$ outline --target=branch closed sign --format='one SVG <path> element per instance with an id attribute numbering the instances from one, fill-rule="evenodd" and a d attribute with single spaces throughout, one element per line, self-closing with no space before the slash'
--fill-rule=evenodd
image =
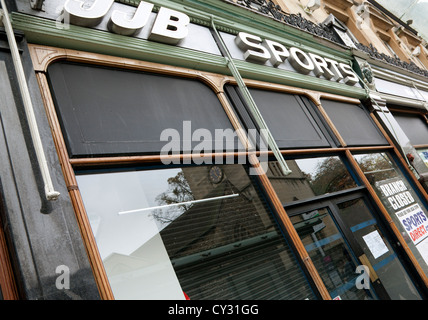
<path id="1" fill-rule="evenodd" d="M 401 227 L 405 230 L 410 242 L 414 244 L 425 261 L 428 264 L 428 236 L 428 219 L 425 212 L 418 203 L 403 180 L 399 178 L 393 178 L 380 181 L 375 184 L 380 194 L 380 196 L 390 214 L 398 219 Z"/>

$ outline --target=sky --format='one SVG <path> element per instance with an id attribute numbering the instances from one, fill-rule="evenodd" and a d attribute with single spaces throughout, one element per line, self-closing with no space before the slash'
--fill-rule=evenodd
<path id="1" fill-rule="evenodd" d="M 428 0 L 376 0 L 377 2 L 396 16 L 405 22 L 410 19 L 414 21 L 410 26 L 419 32 L 417 33 L 423 38 L 428 41 L 428 26 L 427 22 L 428 10 Z"/>

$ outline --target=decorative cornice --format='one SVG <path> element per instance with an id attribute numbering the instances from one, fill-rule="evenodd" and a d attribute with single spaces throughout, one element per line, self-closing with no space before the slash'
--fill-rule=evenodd
<path id="1" fill-rule="evenodd" d="M 282 10 L 280 6 L 275 4 L 270 0 L 238 0 L 235 2 L 232 0 L 222 0 L 233 5 L 240 6 L 257 13 L 265 15 L 278 21 L 297 28 L 319 37 L 329 40 L 339 45 L 343 46 L 343 43 L 332 29 L 322 24 L 316 24 L 302 17 L 300 13 L 298 14 L 287 13 Z M 402 69 L 428 78 L 428 71 L 420 68 L 412 62 L 408 63 L 398 58 L 395 58 L 379 52 L 372 44 L 368 47 L 360 43 L 355 43 L 357 49 L 366 53 L 372 58 Z"/>
<path id="2" fill-rule="evenodd" d="M 300 13 L 296 14 L 284 12 L 279 5 L 274 4 L 271 0 L 238 0 L 235 2 L 231 0 L 223 0 L 233 5 L 241 6 L 246 8 L 257 13 L 265 15 L 280 22 L 284 23 L 290 26 L 295 27 L 301 30 L 322 38 L 332 41 L 336 43 L 341 44 L 340 40 L 337 37 L 328 27 L 318 24 L 312 22 L 302 17 Z"/>
<path id="3" fill-rule="evenodd" d="M 357 49 L 366 53 L 372 58 L 380 61 L 385 62 L 393 66 L 398 67 L 416 74 L 421 75 L 428 78 L 428 71 L 420 68 L 412 62 L 408 63 L 401 60 L 402 59 L 392 57 L 378 51 L 372 44 L 368 47 L 360 43 L 356 44 Z"/>

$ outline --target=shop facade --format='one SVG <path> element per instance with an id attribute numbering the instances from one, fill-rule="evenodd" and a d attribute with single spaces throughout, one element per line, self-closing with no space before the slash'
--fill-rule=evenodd
<path id="1" fill-rule="evenodd" d="M 42 2 L 42 11 L 25 1 L 9 2 L 13 27 L 23 33 L 19 45 L 54 188 L 60 193 L 57 200 L 47 200 L 41 182 L 41 175 L 32 148 L 26 147 L 28 160 L 13 148 L 35 144 L 24 123 L 17 129 L 7 124 L 19 121 L 24 114 L 10 60 L 2 75 L 10 79 L 9 104 L 0 111 L 11 119 L 4 123 L 4 147 L 9 157 L 2 176 L 2 220 L 6 245 L 1 246 L 10 266 L 0 285 L 11 287 L 11 296 L 28 298 L 137 299 L 283 299 L 287 300 L 320 299 L 410 299 L 426 299 L 428 278 L 427 192 L 407 163 L 384 121 L 392 109 L 383 107 L 384 96 L 375 95 L 362 84 L 361 57 L 355 69 L 353 50 L 330 39 L 305 32 L 227 1 L 179 3 L 168 1 L 96 1 L 89 3 L 61 0 Z M 22 141 L 12 141 L 13 130 L 19 130 Z M 416 149 L 427 147 L 418 142 L 411 145 Z M 5 50 L 4 61 L 11 55 Z"/>

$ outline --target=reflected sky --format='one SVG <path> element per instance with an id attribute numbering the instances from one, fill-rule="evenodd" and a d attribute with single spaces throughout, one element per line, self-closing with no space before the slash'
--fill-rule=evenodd
<path id="1" fill-rule="evenodd" d="M 176 176 L 181 169 L 161 170 L 96 174 L 86 175 L 80 175 L 76 177 L 83 200 L 102 259 L 114 252 L 128 255 L 138 248 L 164 227 L 161 223 L 152 217 L 152 211 L 146 211 L 120 215 L 119 212 L 151 207 L 159 205 L 155 200 L 158 195 L 168 190 L 168 178 Z"/>
<path id="2" fill-rule="evenodd" d="M 295 160 L 297 164 L 301 170 L 303 172 L 313 175 L 316 173 L 317 169 L 328 157 L 323 157 L 319 158 L 299 159 Z"/>

